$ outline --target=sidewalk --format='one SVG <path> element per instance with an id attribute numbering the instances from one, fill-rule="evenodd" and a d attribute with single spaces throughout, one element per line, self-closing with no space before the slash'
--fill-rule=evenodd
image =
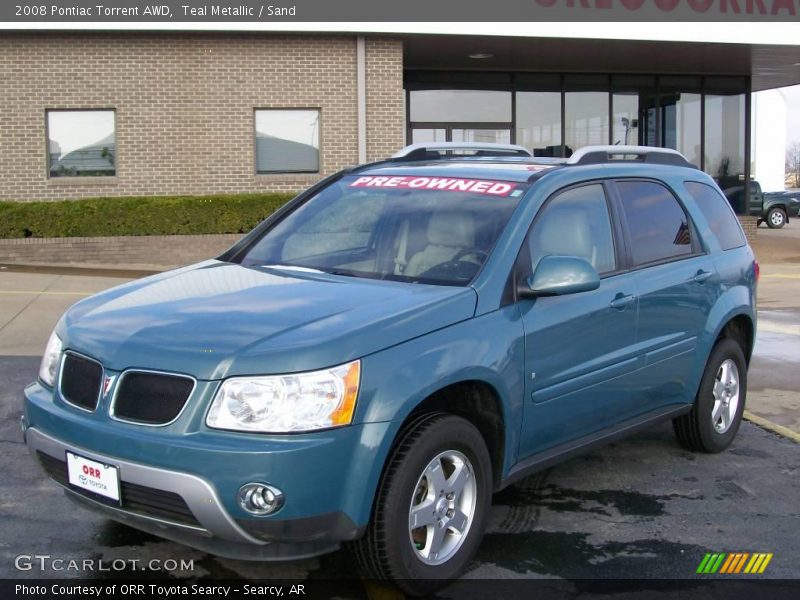
<path id="1" fill-rule="evenodd" d="M 747 400 L 748 418 L 754 423 L 800 441 L 800 221 L 794 220 L 781 230 L 770 230 L 762 226 L 755 241 L 752 245 L 761 266 L 761 276 L 758 291 L 758 326 L 757 339 L 749 373 L 749 386 Z"/>

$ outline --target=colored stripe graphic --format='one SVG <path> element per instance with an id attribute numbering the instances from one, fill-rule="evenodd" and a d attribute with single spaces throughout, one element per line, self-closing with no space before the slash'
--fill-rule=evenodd
<path id="1" fill-rule="evenodd" d="M 717 573 L 726 556 L 726 553 L 715 553 L 711 554 L 706 554 L 696 572 L 702 574 L 712 574 Z"/>
<path id="2" fill-rule="evenodd" d="M 707 553 L 697 568 L 696 574 L 738 574 L 742 573 L 747 574 L 763 574 L 773 557 L 773 553 L 743 553 Z"/>
<path id="3" fill-rule="evenodd" d="M 720 553 L 715 563 L 711 566 L 710 573 L 715 573 L 718 571 L 726 556 L 726 554 L 724 553 Z"/>
<path id="4" fill-rule="evenodd" d="M 750 555 L 749 553 L 744 553 L 739 561 L 735 567 L 735 570 L 730 571 L 736 574 L 740 573 Z"/>
<path id="5" fill-rule="evenodd" d="M 697 569 L 696 573 L 700 574 L 705 572 L 705 569 L 710 559 L 711 555 L 711 554 L 706 553 L 704 557 Z"/>
<path id="6" fill-rule="evenodd" d="M 720 573 L 729 573 L 732 566 L 737 563 L 740 557 L 740 554 L 732 553 L 727 555 L 728 556 L 720 570 Z"/>
<path id="7" fill-rule="evenodd" d="M 757 553 L 753 554 L 752 558 L 745 569 L 743 573 L 760 574 L 764 572 L 767 566 L 773 557 L 773 553 Z"/>
<path id="8" fill-rule="evenodd" d="M 738 573 L 741 569 L 749 555 L 749 553 L 730 553 L 728 557 L 720 571 L 721 574 L 729 574 Z"/>

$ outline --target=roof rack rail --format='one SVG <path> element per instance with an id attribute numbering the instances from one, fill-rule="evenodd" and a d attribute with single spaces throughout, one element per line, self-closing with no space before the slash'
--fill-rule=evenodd
<path id="1" fill-rule="evenodd" d="M 634 160 L 652 164 L 658 164 L 698 168 L 691 163 L 680 153 L 675 150 L 665 148 L 646 146 L 620 145 L 609 145 L 607 146 L 589 146 L 581 148 L 573 153 L 566 162 L 567 165 L 581 165 L 607 163 L 617 160 Z"/>
<path id="2" fill-rule="evenodd" d="M 430 143 L 417 143 L 406 146 L 392 156 L 392 160 L 410 161 L 441 158 L 441 152 L 458 151 L 472 151 L 474 156 L 506 157 L 511 156 L 532 157 L 531 152 L 522 146 L 510 144 L 463 142 L 434 142 Z"/>

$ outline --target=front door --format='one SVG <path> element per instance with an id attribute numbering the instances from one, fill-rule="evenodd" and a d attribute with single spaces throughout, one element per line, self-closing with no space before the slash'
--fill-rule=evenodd
<path id="1" fill-rule="evenodd" d="M 600 289 L 570 295 L 521 300 L 519 304 L 525 339 L 525 402 L 519 454 L 521 458 L 599 430 L 619 420 L 621 406 L 629 405 L 633 391 L 628 378 L 635 369 L 638 299 L 633 274 L 620 272 L 621 257 L 610 220 L 608 200 L 604 183 L 591 183 L 559 192 L 547 202 L 534 223 L 520 255 L 520 273 L 533 272 L 539 260 L 545 255 L 566 255 L 584 258 L 592 264 L 601 276 Z"/>

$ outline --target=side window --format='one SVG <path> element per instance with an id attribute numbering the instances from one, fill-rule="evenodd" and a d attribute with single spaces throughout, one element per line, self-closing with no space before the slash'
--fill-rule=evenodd
<path id="1" fill-rule="evenodd" d="M 623 214 L 631 244 L 632 257 L 635 266 L 679 257 L 692 254 L 692 239 L 687 215 L 672 193 L 662 185 L 647 181 L 618 181 L 617 185 L 622 203 Z"/>
<path id="2" fill-rule="evenodd" d="M 590 262 L 599 273 L 606 273 L 616 270 L 616 262 L 612 232 L 604 188 L 601 184 L 590 184 L 561 192 L 550 200 L 545 206 L 528 237 L 528 244 L 533 270 L 543 256 L 552 255 L 577 256 Z"/>
<path id="3" fill-rule="evenodd" d="M 703 183 L 687 181 L 684 185 L 697 204 L 700 209 L 723 250 L 728 250 L 746 245 L 746 241 L 738 221 L 725 197 L 711 186 Z"/>

